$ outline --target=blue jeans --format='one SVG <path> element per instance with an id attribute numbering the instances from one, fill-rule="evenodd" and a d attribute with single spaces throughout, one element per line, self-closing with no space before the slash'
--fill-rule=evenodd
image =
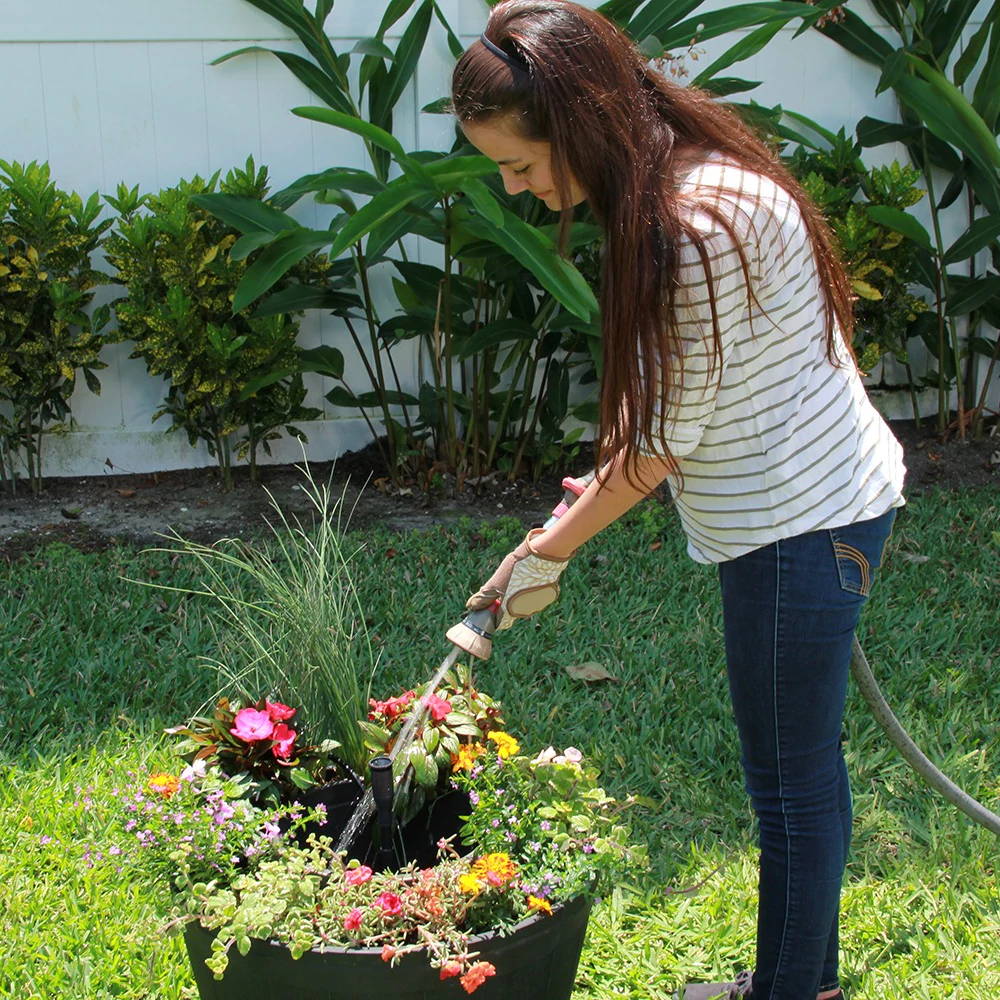
<path id="1" fill-rule="evenodd" d="M 841 744 L 852 637 L 890 532 L 895 510 L 874 519 L 782 540 L 719 565 L 730 690 L 741 744 L 746 787 L 759 822 L 760 866 L 756 964 L 752 989 L 753 1000 L 814 1000 L 818 991 L 838 988 L 838 910 L 851 826 L 851 797 Z"/>

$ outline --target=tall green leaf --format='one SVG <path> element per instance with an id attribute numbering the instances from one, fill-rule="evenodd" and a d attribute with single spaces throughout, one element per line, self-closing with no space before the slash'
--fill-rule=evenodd
<path id="1" fill-rule="evenodd" d="M 233 303 L 233 313 L 239 313 L 269 289 L 298 262 L 305 258 L 308 254 L 329 244 L 331 240 L 331 233 L 304 229 L 280 236 L 266 248 L 247 270 L 237 288 Z"/>
<path id="2" fill-rule="evenodd" d="M 354 133 L 376 146 L 385 149 L 399 162 L 408 158 L 400 142 L 388 132 L 369 122 L 355 116 L 320 107 L 302 106 L 291 109 L 294 114 L 307 119 L 332 125 Z"/>
<path id="3" fill-rule="evenodd" d="M 194 204 L 210 212 L 228 225 L 245 234 L 262 233 L 277 234 L 286 231 L 301 228 L 300 224 L 289 215 L 257 199 L 220 193 L 191 196 L 190 200 Z"/>
<path id="4" fill-rule="evenodd" d="M 249 53 L 269 53 L 277 58 L 314 94 L 333 108 L 349 114 L 357 114 L 357 109 L 345 83 L 332 78 L 315 64 L 297 54 L 258 46 L 249 46 L 224 55 L 213 61 L 211 65 L 216 65 L 236 56 Z"/>
<path id="5" fill-rule="evenodd" d="M 819 4 L 815 6 L 790 0 L 779 0 L 774 2 L 739 4 L 714 11 L 704 13 L 663 30 L 651 32 L 659 38 L 665 51 L 689 45 L 693 40 L 700 43 L 729 32 L 755 26 L 776 23 L 781 26 L 797 18 L 803 18 L 809 21 L 815 20 L 829 4 Z"/>
<path id="6" fill-rule="evenodd" d="M 433 12 L 432 0 L 424 0 L 414 15 L 400 39 L 396 49 L 394 61 L 384 80 L 376 86 L 374 77 L 369 93 L 370 113 L 373 120 L 389 122 L 392 112 L 413 75 L 425 42 Z"/>
<path id="7" fill-rule="evenodd" d="M 761 26 L 732 46 L 697 75 L 692 81 L 692 85 L 700 87 L 722 70 L 727 68 L 754 55 L 763 49 L 784 25 L 780 20 L 773 23 Z"/>
<path id="8" fill-rule="evenodd" d="M 926 250 L 932 250 L 932 240 L 923 225 L 913 216 L 899 209 L 886 206 L 876 205 L 867 207 L 868 215 L 876 222 L 904 235 Z"/>
<path id="9" fill-rule="evenodd" d="M 1000 218 L 992 217 L 986 217 L 974 221 L 964 234 L 956 240 L 946 252 L 943 259 L 945 263 L 952 263 L 967 259 L 992 243 L 1000 236 Z"/>
<path id="10" fill-rule="evenodd" d="M 508 209 L 503 208 L 504 224 L 502 228 L 495 225 L 487 218 L 465 214 L 460 225 L 473 235 L 498 245 L 531 271 L 542 285 L 568 310 L 583 319 L 588 319 L 599 311 L 596 298 L 580 272 L 567 261 L 559 256 L 552 242 L 537 229 L 529 225 Z"/>
<path id="11" fill-rule="evenodd" d="M 426 194 L 426 187 L 410 178 L 402 177 L 392 182 L 354 215 L 349 220 L 336 236 L 329 252 L 331 258 L 335 258 L 354 243 L 359 241 L 383 221 L 391 218 L 420 196 Z"/>
<path id="12" fill-rule="evenodd" d="M 845 6 L 843 10 L 844 18 L 841 22 L 830 21 L 818 30 L 858 57 L 877 66 L 881 66 L 892 54 L 896 50 L 889 42 L 870 28 L 853 10 Z"/>

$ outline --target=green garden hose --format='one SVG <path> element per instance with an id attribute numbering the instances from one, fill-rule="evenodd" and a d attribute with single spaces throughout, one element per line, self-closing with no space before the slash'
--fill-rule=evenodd
<path id="1" fill-rule="evenodd" d="M 886 701 L 873 675 L 861 645 L 855 635 L 852 649 L 851 666 L 852 674 L 873 714 L 891 741 L 914 771 L 922 777 L 924 781 L 977 823 L 995 834 L 1000 835 L 1000 818 L 959 787 L 938 769 L 917 746 L 896 717 Z"/>

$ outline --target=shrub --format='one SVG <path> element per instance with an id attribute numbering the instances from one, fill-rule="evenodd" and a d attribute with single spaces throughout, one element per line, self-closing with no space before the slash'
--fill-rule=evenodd
<path id="1" fill-rule="evenodd" d="M 92 267 L 91 259 L 111 221 L 97 222 L 101 206 L 96 192 L 84 203 L 78 194 L 61 191 L 51 179 L 49 165 L 33 162 L 27 165 L 0 160 L 0 403 L 8 404 L 0 412 L 0 476 L 13 492 L 21 464 L 35 493 L 41 486 L 42 434 L 70 418 L 70 399 L 76 387 L 77 372 L 81 370 L 90 391 L 100 393 L 100 383 L 93 372 L 106 366 L 98 357 L 102 344 L 101 331 L 111 315 L 106 305 L 87 315 L 94 288 L 110 279 Z"/>
<path id="2" fill-rule="evenodd" d="M 304 406 L 305 391 L 296 343 L 299 321 L 287 312 L 256 316 L 249 308 L 233 314 L 233 295 L 246 267 L 240 252 L 232 253 L 239 233 L 192 203 L 192 197 L 221 190 L 223 194 L 267 199 L 267 168 L 256 170 L 251 157 L 244 168 L 230 171 L 220 183 L 218 172 L 206 181 L 197 176 L 151 196 L 119 185 L 116 196 L 106 199 L 120 213 L 115 231 L 107 240 L 107 258 L 114 264 L 127 295 L 115 303 L 120 338 L 135 341 L 132 357 L 143 358 L 150 373 L 168 378 L 167 397 L 153 417 L 169 415 L 174 429 L 183 428 L 192 444 L 203 440 L 218 463 L 225 487 L 230 489 L 232 458 L 249 458 L 251 478 L 255 478 L 258 448 L 270 453 L 269 442 L 279 436 L 281 426 L 291 435 L 305 437 L 291 422 L 317 418 L 321 411 Z M 321 276 L 327 266 L 313 255 L 291 270 L 284 281 Z"/>

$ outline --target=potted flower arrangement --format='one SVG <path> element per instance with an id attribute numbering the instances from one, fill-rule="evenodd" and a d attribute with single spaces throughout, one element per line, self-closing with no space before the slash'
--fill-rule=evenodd
<path id="1" fill-rule="evenodd" d="M 306 470 L 305 492 L 316 508 L 313 525 L 288 520 L 276 505 L 273 545 L 228 540 L 211 547 L 179 539 L 170 553 L 196 560 L 203 583 L 189 593 L 215 597 L 219 616 L 217 656 L 211 660 L 219 682 L 213 707 L 172 730 L 182 764 L 139 779 L 139 787 L 121 792 L 115 863 L 125 854 L 172 891 L 168 926 L 182 929 L 201 1000 L 293 995 L 299 1000 L 409 1000 L 477 992 L 482 1000 L 517 996 L 518 1000 L 557 1000 L 570 997 L 592 900 L 645 860 L 644 849 L 631 843 L 621 815 L 633 801 L 615 801 L 602 790 L 593 766 L 574 748 L 526 753 L 506 727 L 499 704 L 474 686 L 470 672 L 460 667 L 444 675 L 433 690 L 417 687 L 379 701 L 364 684 L 377 665 L 348 566 L 355 553 L 340 534 L 341 519 L 326 487 L 316 487 Z M 393 803 L 389 824 L 355 823 L 371 756 L 391 761 Z"/>
<path id="2" fill-rule="evenodd" d="M 459 669 L 435 692 L 413 689 L 384 701 L 372 700 L 368 719 L 360 721 L 369 746 L 390 752 L 412 713 L 423 714 L 411 743 L 396 756 L 399 786 L 412 779 L 401 823 L 436 838 L 433 862 L 408 860 L 401 836 L 396 864 L 382 870 L 362 851 L 338 852 L 324 805 L 309 807 L 300 795 L 316 788 L 336 757 L 329 744 L 300 744 L 292 707 L 268 700 L 242 707 L 221 701 L 214 715 L 171 731 L 183 737 L 184 768 L 150 775 L 143 788 L 123 796 L 120 850 L 139 857 L 146 869 L 172 885 L 172 923 L 182 928 L 202 1000 L 269 993 L 328 998 L 445 996 L 455 987 L 487 997 L 569 998 L 592 900 L 645 858 L 643 849 L 630 843 L 621 813 L 630 803 L 609 798 L 583 755 L 573 747 L 527 755 L 504 727 L 498 704 L 472 686 L 468 673 Z M 437 817 L 435 807 L 456 797 L 462 804 Z"/>

